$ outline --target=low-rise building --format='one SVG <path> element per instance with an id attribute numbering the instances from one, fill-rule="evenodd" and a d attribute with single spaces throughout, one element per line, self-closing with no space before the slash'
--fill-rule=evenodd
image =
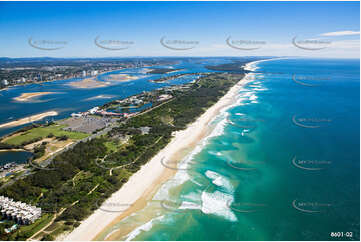
<path id="1" fill-rule="evenodd" d="M 158 101 L 164 101 L 169 99 L 172 98 L 172 95 L 167 94 L 163 94 L 158 97 Z"/>
<path id="2" fill-rule="evenodd" d="M 0 214 L 8 219 L 13 220 L 21 224 L 30 224 L 36 222 L 34 221 L 41 217 L 41 208 L 35 207 L 19 201 L 15 201 L 12 199 L 7 197 L 1 196 L 0 197 Z"/>
<path id="3" fill-rule="evenodd" d="M 89 110 L 90 115 L 91 114 L 95 114 L 99 109 L 99 107 L 95 107 Z"/>

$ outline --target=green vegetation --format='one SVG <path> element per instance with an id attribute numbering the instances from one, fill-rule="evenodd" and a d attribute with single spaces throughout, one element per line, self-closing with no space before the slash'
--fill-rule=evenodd
<path id="1" fill-rule="evenodd" d="M 163 68 L 155 68 L 150 71 L 146 73 L 149 74 L 164 74 L 175 71 L 179 70 L 181 69 L 177 69 Z"/>
<path id="2" fill-rule="evenodd" d="M 14 145 L 22 145 L 28 143 L 33 143 L 35 139 L 37 142 L 43 138 L 56 136 L 59 137 L 63 137 L 65 136 L 71 139 L 77 140 L 80 139 L 84 138 L 88 136 L 88 134 L 84 133 L 67 131 L 61 130 L 66 126 L 64 125 L 52 124 L 52 125 L 40 127 L 33 128 L 22 133 L 19 133 L 10 137 L 4 141 L 3 142 L 7 144 Z"/>
<path id="3" fill-rule="evenodd" d="M 106 142 L 104 144 L 107 149 L 108 152 L 113 153 L 111 152 L 116 152 L 120 147 L 122 145 L 120 145 L 118 140 L 114 140 Z"/>
<path id="4" fill-rule="evenodd" d="M 46 214 L 32 224 L 27 226 L 19 226 L 18 230 L 16 230 L 16 232 L 8 234 L 3 234 L 5 233 L 0 234 L 0 239 L 3 240 L 25 240 L 30 237 L 41 229 L 47 224 L 50 222 L 53 217 L 51 214 Z"/>
<path id="5" fill-rule="evenodd" d="M 128 181 L 129 177 L 139 169 L 170 142 L 173 131 L 182 130 L 225 94 L 227 90 L 240 80 L 244 76 L 240 74 L 210 74 L 202 78 L 187 91 L 181 90 L 172 91 L 173 99 L 130 119 L 120 124 L 104 135 L 86 142 L 80 142 L 71 150 L 66 151 L 56 156 L 48 167 L 54 170 L 37 170 L 33 173 L 0 190 L 0 194 L 21 201 L 36 205 L 40 204 L 43 210 L 49 213 L 58 213 L 56 220 L 59 226 L 54 233 L 75 227 L 95 210 L 108 197 Z M 46 137 L 50 134 L 57 136 L 65 135 L 71 138 L 82 138 L 84 134 L 62 131 L 61 126 L 51 125 L 52 126 L 30 129 L 23 135 L 13 137 L 9 142 L 14 144 L 18 144 L 25 141 L 24 136 L 30 139 L 40 137 Z M 30 225 L 23 227 L 10 235 L 4 235 L 2 239 L 23 240 L 38 231 L 38 226 Z M 149 134 L 142 134 L 139 129 L 143 127 L 150 127 Z M 129 136 L 127 144 L 121 144 L 120 139 Z M 52 239 L 44 235 L 43 239 Z M 111 173 L 109 168 L 113 168 Z"/>
<path id="6" fill-rule="evenodd" d="M 237 60 L 230 63 L 223 64 L 211 66 L 211 65 L 205 67 L 210 70 L 220 71 L 224 71 L 238 73 L 243 73 L 245 72 L 243 68 L 244 65 L 249 62 L 249 59 L 242 61 Z M 255 58 L 255 61 L 259 59 Z"/>

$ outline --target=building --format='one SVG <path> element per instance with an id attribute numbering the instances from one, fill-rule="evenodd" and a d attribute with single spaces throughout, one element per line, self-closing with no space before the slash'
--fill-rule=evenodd
<path id="1" fill-rule="evenodd" d="M 87 111 L 91 114 L 95 114 L 99 109 L 99 107 L 95 107 L 93 108 Z"/>
<path id="2" fill-rule="evenodd" d="M 7 197 L 1 196 L 0 197 L 0 207 L 1 211 L 0 211 L 2 216 L 8 219 L 16 221 L 17 223 L 24 224 L 29 224 L 34 223 L 37 219 L 41 217 L 41 208 L 35 207 L 19 201 L 13 201 L 13 199 Z"/>
<path id="3" fill-rule="evenodd" d="M 172 98 L 172 95 L 167 94 L 163 94 L 158 97 L 158 101 L 164 101 Z"/>
<path id="4" fill-rule="evenodd" d="M 83 71 L 82 72 L 82 76 L 85 77 L 86 77 L 87 74 L 85 70 Z"/>
<path id="5" fill-rule="evenodd" d="M 1 83 L 4 87 L 5 86 L 9 85 L 9 82 L 5 79 L 4 80 L 3 79 Z"/>
<path id="6" fill-rule="evenodd" d="M 98 73 L 98 71 L 94 70 L 92 70 L 91 73 L 92 76 L 96 76 Z"/>
<path id="7" fill-rule="evenodd" d="M 73 113 L 72 112 L 71 117 L 82 117 L 83 115 L 83 113 Z"/>

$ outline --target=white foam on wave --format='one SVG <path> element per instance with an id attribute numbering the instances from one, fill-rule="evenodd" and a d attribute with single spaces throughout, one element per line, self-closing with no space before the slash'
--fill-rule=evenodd
<path id="1" fill-rule="evenodd" d="M 142 232 L 147 231 L 149 231 L 152 227 L 154 222 L 158 221 L 164 218 L 164 216 L 159 216 L 142 225 L 138 227 L 128 234 L 127 239 L 126 237 L 125 241 L 129 241 L 133 239 Z"/>
<path id="2" fill-rule="evenodd" d="M 249 97 L 249 101 L 250 99 L 252 101 L 257 99 L 258 97 L 254 94 L 253 94 Z"/>
<path id="3" fill-rule="evenodd" d="M 180 171 L 182 172 L 177 172 L 174 177 L 166 182 L 160 187 L 156 193 L 153 198 L 153 200 L 162 200 L 167 199 L 170 197 L 169 192 L 170 189 L 174 187 L 178 186 L 184 183 L 190 179 L 190 177 L 187 172 L 188 171 Z"/>
<path id="4" fill-rule="evenodd" d="M 229 207 L 228 204 L 230 204 L 233 202 L 233 198 L 231 195 L 217 191 L 213 193 L 209 193 L 204 191 L 202 194 L 202 206 L 201 211 L 206 214 L 213 214 L 224 218 L 228 220 L 233 222 L 237 221 L 237 219 L 235 215 Z"/>
<path id="5" fill-rule="evenodd" d="M 205 173 L 205 174 L 208 178 L 212 180 L 212 183 L 218 186 L 219 187 L 223 188 L 227 193 L 232 194 L 233 194 L 234 190 L 233 186 L 229 180 L 225 177 L 216 172 L 208 170 Z"/>
<path id="6" fill-rule="evenodd" d="M 258 91 L 265 91 L 269 89 L 265 88 L 256 88 L 253 90 Z"/>
<path id="7" fill-rule="evenodd" d="M 221 118 L 221 122 L 220 120 L 216 125 L 216 126 L 208 136 L 203 139 L 201 143 L 196 146 L 186 157 L 179 162 L 178 167 L 183 170 L 178 170 L 173 179 L 172 179 L 167 182 L 158 190 L 153 199 L 156 200 L 161 200 L 169 198 L 169 190 L 173 187 L 178 186 L 190 179 L 190 178 L 187 172 L 188 167 L 194 159 L 194 156 L 201 152 L 208 143 L 209 139 L 213 137 L 222 135 L 224 132 L 224 128 L 227 123 L 227 117 L 228 113 L 221 109 L 221 113 L 211 121 L 213 122 L 216 118 Z"/>
<path id="8" fill-rule="evenodd" d="M 185 209 L 192 210 L 201 210 L 202 206 L 196 203 L 185 201 L 183 201 L 181 205 L 178 209 L 187 210 Z"/>

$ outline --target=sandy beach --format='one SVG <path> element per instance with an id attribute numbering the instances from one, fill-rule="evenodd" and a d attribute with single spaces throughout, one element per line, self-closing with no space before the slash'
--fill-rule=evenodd
<path id="1" fill-rule="evenodd" d="M 50 94 L 55 94 L 55 92 L 33 92 L 31 93 L 23 93 L 19 96 L 14 98 L 14 100 L 21 102 L 24 102 L 29 101 L 34 98 L 37 97 Z"/>
<path id="2" fill-rule="evenodd" d="M 126 82 L 138 79 L 139 78 L 141 77 L 132 76 L 125 74 L 112 74 L 108 76 L 107 75 L 107 80 L 111 81 Z"/>
<path id="3" fill-rule="evenodd" d="M 74 81 L 69 83 L 70 86 L 77 88 L 96 88 L 105 87 L 109 85 L 110 84 L 109 82 L 97 81 L 95 76 L 90 78 L 86 78 L 79 81 Z"/>
<path id="4" fill-rule="evenodd" d="M 2 124 L 0 124 L 0 128 L 9 127 L 19 126 L 25 124 L 40 120 L 46 117 L 51 116 L 55 116 L 59 114 L 55 111 L 49 111 L 43 113 L 34 115 L 17 120 Z"/>
<path id="5" fill-rule="evenodd" d="M 251 71 L 255 71 L 257 70 L 257 66 L 255 66 L 259 63 L 266 62 L 266 61 L 275 60 L 290 59 L 292 57 L 277 57 L 279 58 L 274 58 L 262 60 L 255 61 L 248 63 L 244 66 L 244 70 Z"/>
<path id="6" fill-rule="evenodd" d="M 171 142 L 137 172 L 131 176 L 128 182 L 121 187 L 117 192 L 113 193 L 111 197 L 104 202 L 107 204 L 127 204 L 121 212 L 111 212 L 98 209 L 91 215 L 80 223 L 82 224 L 63 239 L 69 241 L 96 240 L 97 236 L 106 228 L 144 207 L 146 205 L 146 201 L 150 199 L 158 189 L 160 185 L 173 176 L 177 170 L 165 168 L 161 163 L 161 160 L 168 161 L 179 161 L 192 149 L 197 145 L 199 141 L 206 137 L 209 132 L 209 124 L 220 112 L 224 108 L 234 103 L 234 99 L 238 93 L 245 79 L 243 79 L 234 86 L 221 99 L 198 118 L 195 122 L 191 124 L 184 130 L 176 132 Z"/>

